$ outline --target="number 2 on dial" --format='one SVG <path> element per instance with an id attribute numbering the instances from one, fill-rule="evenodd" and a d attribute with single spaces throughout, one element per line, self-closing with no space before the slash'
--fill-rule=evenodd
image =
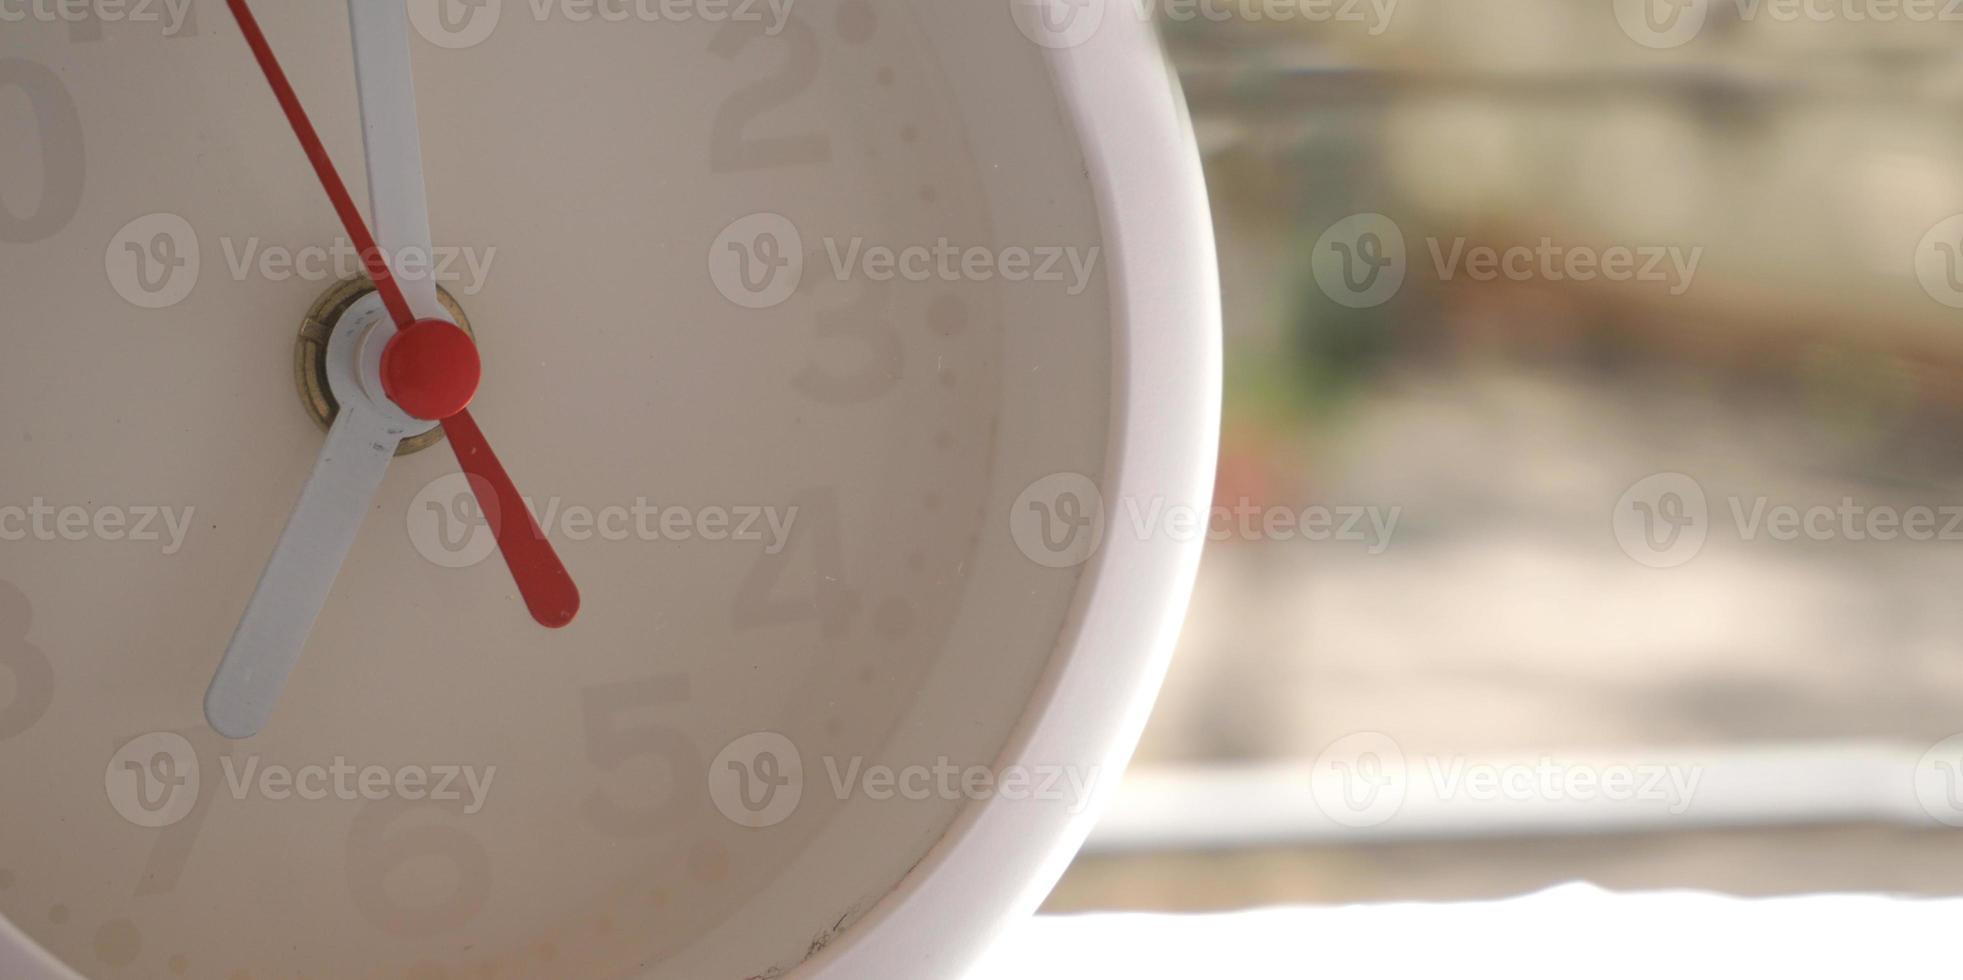
<path id="1" fill-rule="evenodd" d="M 789 46 L 788 58 L 778 72 L 732 94 L 716 112 L 709 144 L 711 170 L 717 174 L 829 162 L 832 152 L 829 139 L 823 133 L 759 137 L 747 135 L 753 124 L 773 110 L 786 106 L 818 79 L 822 53 L 813 30 L 794 17 L 786 21 L 786 30 L 776 40 Z M 753 41 L 770 40 L 760 24 L 733 20 L 717 33 L 709 51 L 726 60 L 734 59 Z"/>

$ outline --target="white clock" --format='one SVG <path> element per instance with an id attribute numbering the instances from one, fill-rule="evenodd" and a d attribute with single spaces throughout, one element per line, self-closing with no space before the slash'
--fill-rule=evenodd
<path id="1" fill-rule="evenodd" d="M 11 978 L 933 978 L 959 975 L 1004 923 L 1034 910 L 1079 845 L 1142 729 L 1182 615 L 1203 538 L 1175 516 L 1207 513 L 1218 420 L 1220 326 L 1209 220 L 1192 135 L 1150 26 L 1125 3 L 859 0 L 0 1 L 0 330 L 0 881 L 0 976 Z"/>

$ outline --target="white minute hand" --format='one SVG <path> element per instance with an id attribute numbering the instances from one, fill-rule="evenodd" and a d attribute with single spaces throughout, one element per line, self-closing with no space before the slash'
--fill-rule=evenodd
<path id="1" fill-rule="evenodd" d="M 449 319 L 440 303 L 432 271 L 432 238 L 411 61 L 408 17 L 402 0 L 349 0 L 356 74 L 364 136 L 366 170 L 370 191 L 370 222 L 377 241 L 416 319 Z M 419 259 L 420 274 L 405 278 L 406 258 Z"/>

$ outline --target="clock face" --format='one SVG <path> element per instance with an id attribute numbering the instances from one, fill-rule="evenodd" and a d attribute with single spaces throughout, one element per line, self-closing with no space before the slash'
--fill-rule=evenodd
<path id="1" fill-rule="evenodd" d="M 1003 5 L 800 0 L 794 4 L 601 5 L 622 16 L 581 18 L 579 3 L 411 3 L 413 57 L 438 278 L 479 341 L 485 376 L 473 409 L 585 595 L 580 619 L 559 632 L 532 623 L 451 452 L 439 443 L 396 457 L 266 730 L 230 741 L 204 723 L 202 697 L 323 441 L 297 340 L 364 299 L 347 241 L 223 3 L 162 0 L 120 16 L 11 22 L 0 35 L 0 331 L 0 757 L 0 914 L 87 977 L 775 977 L 851 932 L 983 795 L 965 775 L 998 761 L 1067 633 L 1086 573 L 1016 535 L 1011 511 L 1055 474 L 1101 474 L 1109 451 L 1113 322 L 1085 156 L 1044 63 Z M 357 200 L 367 200 L 348 13 L 342 3 L 265 3 L 260 21 Z"/>

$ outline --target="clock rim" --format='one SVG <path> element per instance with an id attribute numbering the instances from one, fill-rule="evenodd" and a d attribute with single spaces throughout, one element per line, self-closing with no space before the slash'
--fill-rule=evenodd
<path id="1" fill-rule="evenodd" d="M 866 915 L 834 943 L 786 974 L 785 980 L 930 980 L 964 974 L 1011 924 L 1035 914 L 1087 839 L 1138 743 L 1166 675 L 1197 576 L 1204 534 L 1185 541 L 1108 533 L 1079 588 L 1068 623 L 1038 687 L 998 762 L 1001 767 L 1069 764 L 1097 774 L 1089 807 L 990 800 L 966 806 L 931 852 Z M 1114 342 L 1112 433 L 1101 486 L 1108 510 L 1125 499 L 1210 512 L 1219 442 L 1223 375 L 1222 324 L 1216 245 L 1198 144 L 1181 88 L 1153 25 L 1141 18 L 1108 15 L 1089 41 L 1046 51 L 1052 79 L 1084 154 L 1108 260 Z"/>
<path id="2" fill-rule="evenodd" d="M 1204 536 L 1185 541 L 1112 535 L 1086 570 L 1066 632 L 999 762 L 1002 766 L 1067 763 L 1098 774 L 1090 805 L 1072 813 L 1067 805 L 992 800 L 967 806 L 928 855 L 862 920 L 831 946 L 792 970 L 785 980 L 926 979 L 959 975 L 1012 923 L 1035 913 L 1087 838 L 1136 746 L 1165 675 L 1196 577 Z M 1208 512 L 1217 457 L 1222 379 L 1221 322 L 1216 250 L 1198 147 L 1181 92 L 1151 23 L 1116 15 L 1083 44 L 1046 51 L 1054 88 L 1077 133 L 1096 200 L 1111 288 L 1114 345 L 1113 426 L 1102 485 L 1107 501 L 1146 500 Z M 87 980 L 1 916 L 0 974 L 30 980 Z"/>

